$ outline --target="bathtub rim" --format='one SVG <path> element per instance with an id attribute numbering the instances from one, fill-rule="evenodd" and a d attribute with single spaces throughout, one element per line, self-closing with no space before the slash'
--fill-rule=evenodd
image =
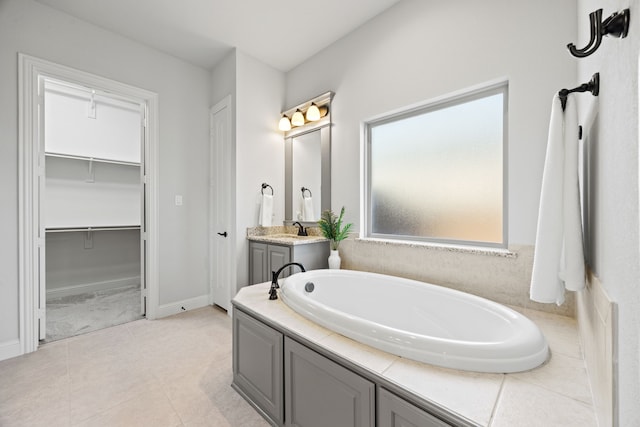
<path id="1" fill-rule="evenodd" d="M 280 295 L 284 303 L 299 314 L 311 321 L 356 341 L 401 357 L 442 367 L 458 370 L 485 373 L 513 373 L 531 370 L 543 365 L 550 357 L 549 345 L 544 335 L 538 326 L 524 315 L 504 305 L 482 297 L 431 283 L 384 274 L 347 270 L 314 270 L 304 273 L 297 273 L 285 279 L 281 287 Z M 312 304 L 305 303 L 303 294 L 293 289 L 294 285 L 320 274 L 342 274 L 359 276 L 389 277 L 408 284 L 429 285 L 447 294 L 469 299 L 514 315 L 518 319 L 518 324 L 526 328 L 525 332 L 534 334 L 534 341 L 529 345 L 535 347 L 536 351 L 529 351 L 523 354 L 512 347 L 505 347 L 503 342 L 472 342 L 427 336 L 425 340 L 418 342 L 422 347 L 395 344 L 392 339 L 378 338 L 392 335 L 410 341 L 415 334 L 340 311 L 317 301 Z M 458 354 L 454 355 L 450 352 L 434 351 L 424 346 L 425 341 L 442 343 L 446 349 L 456 350 Z M 508 350 L 519 354 L 507 357 L 493 358 L 487 357 L 487 353 L 502 352 Z M 362 332 L 362 328 L 370 328 L 370 325 L 381 332 L 373 336 Z M 346 328 L 340 321 L 346 318 L 359 328 Z M 471 355 L 479 350 L 481 355 Z"/>

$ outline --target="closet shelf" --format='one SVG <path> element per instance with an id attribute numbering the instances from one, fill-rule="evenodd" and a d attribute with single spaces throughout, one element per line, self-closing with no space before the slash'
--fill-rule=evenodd
<path id="1" fill-rule="evenodd" d="M 45 156 L 50 157 L 62 158 L 69 159 L 89 161 L 113 164 L 139 167 L 141 165 L 140 162 L 133 162 L 121 160 L 101 158 L 84 156 L 50 152 L 45 152 Z"/>
<path id="2" fill-rule="evenodd" d="M 133 230 L 140 230 L 142 226 L 138 225 L 122 225 L 120 226 L 91 226 L 69 227 L 47 227 L 45 230 L 46 233 L 71 232 L 103 231 L 110 231 Z"/>

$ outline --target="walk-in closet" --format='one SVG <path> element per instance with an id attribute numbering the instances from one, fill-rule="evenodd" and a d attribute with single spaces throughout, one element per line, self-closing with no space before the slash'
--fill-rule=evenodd
<path id="1" fill-rule="evenodd" d="M 45 130 L 41 138 L 44 169 L 44 177 L 40 185 L 41 226 L 45 232 L 44 259 L 40 260 L 40 280 L 46 290 L 46 333 L 40 332 L 40 339 L 51 341 L 138 319 L 144 316 L 144 254 L 141 243 L 144 213 L 144 184 L 143 127 L 144 104 L 83 86 L 51 79 L 43 79 L 40 89 L 44 96 L 44 109 L 40 113 L 40 129 Z"/>

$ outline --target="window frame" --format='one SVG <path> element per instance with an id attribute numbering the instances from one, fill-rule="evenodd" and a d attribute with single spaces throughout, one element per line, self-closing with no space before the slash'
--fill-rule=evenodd
<path id="1" fill-rule="evenodd" d="M 476 248 L 491 248 L 506 249 L 508 245 L 508 144 L 509 140 L 508 125 L 509 83 L 507 79 L 502 79 L 445 95 L 376 116 L 361 122 L 361 227 L 360 234 L 365 239 L 385 240 L 396 242 L 408 242 L 420 244 L 456 247 L 465 246 Z M 503 99 L 502 163 L 502 242 L 492 242 L 403 235 L 372 233 L 371 174 L 371 129 L 374 127 L 473 101 L 502 93 Z"/>

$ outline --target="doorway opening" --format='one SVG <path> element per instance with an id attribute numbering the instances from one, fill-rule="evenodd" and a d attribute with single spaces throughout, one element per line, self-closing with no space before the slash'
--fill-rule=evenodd
<path id="1" fill-rule="evenodd" d="M 48 342 L 143 318 L 146 312 L 142 231 L 144 227 L 144 124 L 146 105 L 134 99 L 125 98 L 84 86 L 43 76 L 41 80 L 43 100 L 40 106 L 39 146 L 40 156 L 44 155 L 44 178 L 41 182 L 39 198 L 41 235 L 45 235 L 45 248 L 41 249 L 40 286 L 45 299 L 43 318 L 46 327 L 39 330 L 39 338 Z"/>
<path id="2" fill-rule="evenodd" d="M 153 319 L 158 305 L 157 276 L 157 196 L 157 94 L 74 69 L 20 54 L 19 58 L 20 148 L 19 230 L 20 260 L 20 335 L 22 353 L 35 351 L 42 340 L 49 341 L 143 317 Z"/>

